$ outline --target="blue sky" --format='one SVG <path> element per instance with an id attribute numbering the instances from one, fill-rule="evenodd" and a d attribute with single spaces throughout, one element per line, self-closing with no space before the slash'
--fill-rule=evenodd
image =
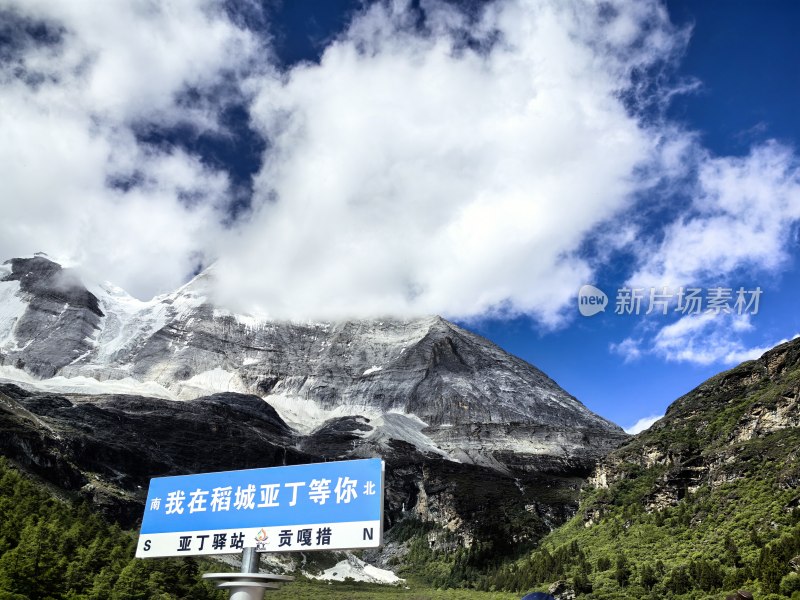
<path id="1" fill-rule="evenodd" d="M 668 116 L 699 132 L 703 144 L 716 155 L 747 155 L 752 145 L 773 138 L 796 148 L 800 139 L 800 82 L 795 69 L 800 59 L 800 46 L 793 33 L 800 20 L 800 5 L 793 2 L 754 2 L 745 0 L 720 2 L 671 1 L 666 4 L 673 22 L 692 24 L 692 36 L 678 69 L 678 76 L 697 78 L 702 86 L 695 92 L 679 96 L 669 105 Z M 510 321 L 483 321 L 475 329 L 510 351 L 537 365 L 592 409 L 628 428 L 641 418 L 661 415 L 672 401 L 733 363 L 721 360 L 706 365 L 691 361 L 673 361 L 651 356 L 626 362 L 608 348 L 628 336 L 645 317 L 600 314 L 589 319 L 576 318 L 569 327 L 546 333 L 525 317 Z M 800 333 L 800 315 L 797 308 L 800 295 L 800 245 L 796 232 L 786 268 L 777 273 L 753 273 L 712 283 L 697 281 L 697 285 L 760 286 L 764 291 L 760 313 L 752 319 L 754 329 L 743 338 L 748 347 L 765 347 Z M 613 267 L 597 276 L 599 286 L 614 290 L 620 283 Z"/>
<path id="2" fill-rule="evenodd" d="M 70 3 L 9 1 L 0 24 L 0 178 L 3 182 L 0 253 L 8 257 L 43 250 L 95 278 L 111 280 L 143 298 L 171 289 L 213 262 L 219 266 L 218 302 L 270 318 L 323 319 L 440 313 L 538 366 L 589 407 L 626 427 L 663 412 L 670 402 L 710 376 L 799 333 L 796 298 L 800 290 L 800 186 L 798 80 L 800 5 L 790 1 L 557 2 L 553 0 L 375 2 L 289 1 L 246 5 L 215 0 L 147 5 L 130 0 L 112 8 L 78 0 Z M 758 315 L 685 316 L 641 315 L 614 315 L 615 292 L 624 286 L 762 289 Z M 577 291 L 592 283 L 611 297 L 608 311 L 586 318 L 577 311 Z"/>

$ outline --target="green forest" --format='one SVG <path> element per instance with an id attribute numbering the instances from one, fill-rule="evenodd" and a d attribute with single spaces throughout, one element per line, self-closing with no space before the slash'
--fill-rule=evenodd
<path id="1" fill-rule="evenodd" d="M 545 539 L 542 548 L 525 558 L 497 569 L 480 580 L 479 588 L 488 589 L 526 589 L 559 579 L 568 580 L 577 592 L 587 598 L 683 598 L 687 599 L 724 598 L 727 594 L 743 588 L 758 593 L 757 598 L 772 599 L 785 598 L 800 599 L 800 576 L 790 566 L 793 557 L 800 555 L 800 510 L 781 511 L 785 500 L 764 482 L 750 481 L 713 490 L 701 489 L 675 507 L 648 514 L 638 504 L 619 501 L 607 506 L 608 511 L 600 523 L 587 528 L 580 514 Z M 586 503 L 594 502 L 605 490 L 592 492 Z"/>
<path id="2" fill-rule="evenodd" d="M 57 499 L 43 487 L 21 474 L 0 457 L 0 596 L 0 600 L 169 600 L 181 598 L 204 600 L 220 600 L 228 597 L 200 579 L 201 563 L 192 559 L 164 559 L 138 560 L 133 558 L 136 538 L 133 532 L 125 531 L 94 513 L 86 503 Z"/>

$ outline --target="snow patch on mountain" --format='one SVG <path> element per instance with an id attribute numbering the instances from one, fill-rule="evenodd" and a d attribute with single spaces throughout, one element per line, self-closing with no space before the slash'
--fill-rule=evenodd
<path id="1" fill-rule="evenodd" d="M 309 574 L 308 576 L 314 579 L 332 581 L 344 581 L 349 578 L 356 581 L 388 585 L 401 585 L 406 581 L 398 577 L 391 571 L 382 569 L 366 563 L 353 555 L 349 554 L 346 559 L 341 561 L 334 566 L 324 571 L 319 575 L 315 575 Z"/>
<path id="2" fill-rule="evenodd" d="M 87 288 L 97 297 L 104 316 L 101 320 L 99 333 L 96 338 L 97 350 L 92 361 L 97 364 L 109 364 L 120 363 L 138 345 L 147 340 L 170 323 L 190 318 L 193 311 L 207 302 L 207 282 L 202 276 L 198 276 L 174 292 L 158 296 L 148 301 L 137 300 L 122 289 L 108 282 Z M 117 365 L 125 368 L 125 364 Z"/>
<path id="3" fill-rule="evenodd" d="M 356 415 L 365 417 L 371 421 L 379 419 L 381 414 L 377 409 L 365 407 L 362 409 L 354 410 L 352 406 L 339 406 L 333 409 L 326 409 L 320 406 L 316 401 L 295 396 L 290 396 L 278 394 L 271 394 L 264 399 L 277 411 L 282 420 L 298 432 L 306 435 L 311 433 L 331 419 Z"/>
<path id="4" fill-rule="evenodd" d="M 170 386 L 175 391 L 178 398 L 189 400 L 201 396 L 209 394 L 227 392 L 250 393 L 238 374 L 227 371 L 219 367 L 206 371 L 197 374 L 183 382 L 178 382 Z"/>
<path id="5" fill-rule="evenodd" d="M 354 416 L 364 417 L 371 429 L 365 432 L 352 432 L 354 434 L 382 446 L 393 439 L 405 441 L 412 444 L 424 452 L 436 454 L 451 460 L 455 460 L 451 455 L 439 448 L 435 442 L 422 431 L 429 425 L 416 415 L 394 410 L 383 413 L 373 407 L 355 407 L 348 405 L 339 406 L 333 409 L 325 409 L 313 400 L 279 395 L 269 395 L 265 399 L 288 425 L 300 433 L 306 435 L 311 434 L 332 419 Z"/>
<path id="6" fill-rule="evenodd" d="M 27 307 L 26 303 L 20 298 L 19 293 L 20 285 L 18 281 L 11 281 L 7 282 L 0 282 L 0 349 L 10 343 L 14 344 L 13 332 L 16 324 L 25 311 Z M 7 274 L 5 271 L 0 271 L 0 279 Z M 0 267 L 7 267 L 7 265 L 0 265 Z"/>
<path id="7" fill-rule="evenodd" d="M 99 394 L 120 394 L 149 396 L 172 400 L 177 400 L 175 394 L 159 384 L 151 381 L 143 382 L 130 378 L 107 380 L 102 381 L 94 378 L 85 376 L 69 377 L 58 376 L 47 379 L 37 379 L 21 370 L 9 365 L 0 365 L 0 381 L 12 382 L 32 391 L 42 391 L 50 393 L 98 395 Z"/>
<path id="8" fill-rule="evenodd" d="M 422 431 L 429 425 L 416 415 L 404 413 L 397 411 L 390 411 L 371 420 L 370 424 L 375 428 L 365 436 L 376 442 L 385 443 L 392 439 L 404 440 L 412 444 L 424 452 L 432 452 L 455 462 L 460 462 L 442 449 L 429 437 Z"/>

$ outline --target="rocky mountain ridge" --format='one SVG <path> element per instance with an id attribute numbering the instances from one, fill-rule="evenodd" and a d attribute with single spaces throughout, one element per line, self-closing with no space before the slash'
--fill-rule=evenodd
<path id="1" fill-rule="evenodd" d="M 338 431 L 334 424 L 305 436 L 297 433 L 261 397 L 225 392 L 184 402 L 127 395 L 90 395 L 31 392 L 13 384 L 0 384 L 0 455 L 63 492 L 90 501 L 92 506 L 126 527 L 137 529 L 150 477 L 317 462 L 344 458 L 380 455 L 386 462 L 385 529 L 405 520 L 425 522 L 468 547 L 476 541 L 494 548 L 500 554 L 512 552 L 514 543 L 531 544 L 574 512 L 576 495 L 585 472 L 504 474 L 487 467 L 450 461 L 435 452 L 424 453 L 410 443 L 393 438 L 379 445 L 350 434 L 351 426 Z M 392 556 L 405 551 L 394 546 Z"/>
<path id="2" fill-rule="evenodd" d="M 591 412 L 539 370 L 476 335 L 438 317 L 403 320 L 351 321 L 343 323 L 281 323 L 235 314 L 212 305 L 213 268 L 200 274 L 176 292 L 143 302 L 108 284 L 85 287 L 76 273 L 42 256 L 7 261 L 0 271 L 0 377 L 32 390 L 74 393 L 128 393 L 172 399 L 192 399 L 215 393 L 235 392 L 263 397 L 297 433 L 330 429 L 378 442 L 398 439 L 456 461 L 483 465 L 508 473 L 521 467 L 533 470 L 587 469 L 625 437 L 620 428 Z"/>
<path id="3" fill-rule="evenodd" d="M 524 590 L 562 588 L 561 598 L 673 599 L 682 600 L 735 598 L 794 599 L 800 597 L 800 338 L 773 348 L 760 357 L 712 377 L 671 404 L 663 418 L 601 459 L 582 489 L 579 509 L 573 517 L 543 538 L 537 549 L 525 558 L 505 565 L 479 581 L 480 589 Z"/>
<path id="4" fill-rule="evenodd" d="M 748 476 L 758 464 L 749 464 L 748 459 L 769 458 L 772 453 L 760 447 L 759 441 L 769 438 L 773 440 L 773 451 L 777 450 L 795 466 L 781 474 L 778 484 L 786 489 L 800 487 L 800 447 L 793 447 L 787 442 L 800 429 L 800 339 L 777 346 L 757 359 L 715 376 L 670 405 L 664 417 L 645 432 L 631 439 L 600 462 L 588 481 L 590 485 L 604 489 L 630 477 L 631 470 L 660 468 L 663 472 L 647 499 L 646 510 L 655 511 L 676 505 L 680 500 L 704 486 L 715 488 Z"/>

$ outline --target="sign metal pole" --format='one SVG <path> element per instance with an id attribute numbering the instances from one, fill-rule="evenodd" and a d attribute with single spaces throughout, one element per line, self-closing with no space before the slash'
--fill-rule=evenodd
<path id="1" fill-rule="evenodd" d="M 260 561 L 259 555 L 254 547 L 248 547 L 243 550 L 241 573 L 226 573 L 204 574 L 202 578 L 216 580 L 218 589 L 230 589 L 230 600 L 263 600 L 265 592 L 269 590 L 279 589 L 281 583 L 293 581 L 295 577 L 259 573 Z"/>
<path id="2" fill-rule="evenodd" d="M 248 547 L 243 550 L 241 573 L 259 573 L 259 556 L 254 547 Z"/>
<path id="3" fill-rule="evenodd" d="M 256 580 L 250 580 L 246 581 L 240 580 L 232 583 L 240 584 L 230 590 L 230 600 L 263 600 L 264 596 L 265 588 L 260 586 L 268 582 L 259 582 Z M 254 548 L 250 547 L 244 549 L 242 559 L 241 574 L 257 574 L 259 570 L 259 557 Z"/>

